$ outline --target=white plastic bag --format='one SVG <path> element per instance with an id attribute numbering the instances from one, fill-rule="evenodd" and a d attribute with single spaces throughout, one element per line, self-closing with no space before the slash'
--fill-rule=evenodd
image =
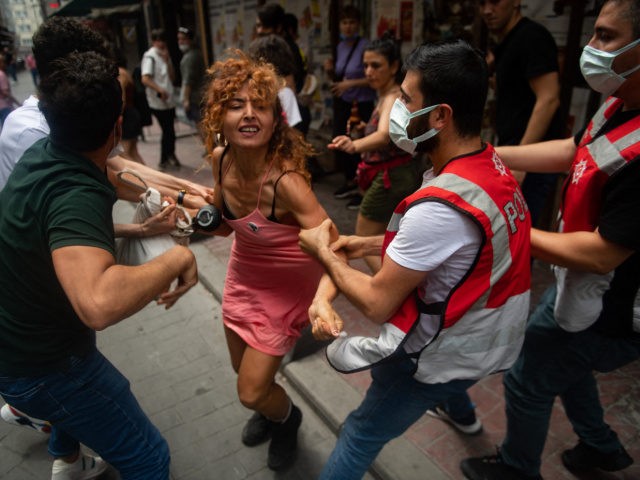
<path id="1" fill-rule="evenodd" d="M 116 259 L 119 264 L 134 266 L 145 263 L 165 252 L 177 244 L 188 246 L 190 235 L 193 231 L 190 215 L 181 205 L 177 205 L 178 217 L 175 230 L 170 233 L 157 235 L 149 237 L 135 238 L 130 237 L 118 239 L 116 247 Z M 162 196 L 157 189 L 148 187 L 137 206 L 132 223 L 142 224 L 147 219 L 159 213 L 167 204 L 162 201 Z M 124 182 L 123 174 L 134 175 L 146 188 L 146 184 L 135 172 L 123 171 L 118 175 Z"/>

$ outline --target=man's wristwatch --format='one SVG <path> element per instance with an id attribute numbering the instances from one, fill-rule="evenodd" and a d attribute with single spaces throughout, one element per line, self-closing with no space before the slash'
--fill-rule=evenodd
<path id="1" fill-rule="evenodd" d="M 177 200 L 177 205 L 182 206 L 183 204 L 184 198 L 186 194 L 187 193 L 185 189 L 181 189 L 180 191 L 179 189 Z"/>

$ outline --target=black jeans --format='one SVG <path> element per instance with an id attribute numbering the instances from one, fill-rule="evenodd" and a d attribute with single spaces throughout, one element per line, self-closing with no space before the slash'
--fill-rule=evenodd
<path id="1" fill-rule="evenodd" d="M 161 150 L 160 163 L 163 164 L 167 162 L 170 157 L 175 157 L 175 142 L 176 138 L 174 126 L 175 116 L 175 109 L 171 109 L 161 110 L 151 109 L 152 114 L 156 117 L 160 126 L 162 132 L 161 143 Z"/>

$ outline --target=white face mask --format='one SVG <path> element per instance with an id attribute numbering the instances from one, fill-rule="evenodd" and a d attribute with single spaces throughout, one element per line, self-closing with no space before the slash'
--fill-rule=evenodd
<path id="1" fill-rule="evenodd" d="M 189 45 L 185 44 L 179 44 L 178 46 L 180 51 L 184 53 L 188 51 L 189 49 Z"/>
<path id="2" fill-rule="evenodd" d="M 393 106 L 390 114 L 389 133 L 391 140 L 401 149 L 411 154 L 415 152 L 418 144 L 436 135 L 440 130 L 433 128 L 422 134 L 412 139 L 408 139 L 407 127 L 412 119 L 430 112 L 439 106 L 439 104 L 424 108 L 412 113 L 410 113 L 404 104 L 398 99 L 396 99 Z"/>
<path id="3" fill-rule="evenodd" d="M 594 90 L 608 96 L 615 92 L 625 81 L 628 76 L 640 69 L 639 65 L 619 74 L 612 70 L 612 64 L 617 56 L 633 48 L 640 43 L 640 39 L 638 39 L 613 52 L 608 52 L 596 49 L 587 45 L 584 48 L 580 58 L 580 65 L 581 71 L 588 85 Z"/>

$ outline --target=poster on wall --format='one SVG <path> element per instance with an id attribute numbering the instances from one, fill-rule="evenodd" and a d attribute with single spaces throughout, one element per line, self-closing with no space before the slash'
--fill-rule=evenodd
<path id="1" fill-rule="evenodd" d="M 371 35 L 372 39 L 379 38 L 386 32 L 391 32 L 397 40 L 401 42 L 401 47 L 402 55 L 406 56 L 415 46 L 420 44 L 424 41 L 423 30 L 425 7 L 433 4 L 433 0 L 426 0 L 422 1 L 412 0 L 406 0 L 399 2 L 390 2 L 383 0 L 374 0 L 372 4 Z"/>
<path id="2" fill-rule="evenodd" d="M 395 37 L 398 32 L 399 9 L 397 3 L 393 2 L 377 1 L 377 8 L 374 10 L 376 14 L 375 22 L 371 23 L 375 28 L 375 30 L 373 38 L 381 38 L 383 34 L 389 32 Z"/>
<path id="3" fill-rule="evenodd" d="M 247 1 L 227 0 L 210 0 L 208 14 L 211 31 L 214 60 L 220 59 L 228 48 L 235 48 L 246 49 L 252 38 L 256 15 L 256 0 Z"/>
<path id="4" fill-rule="evenodd" d="M 400 28 L 399 37 L 401 41 L 406 42 L 411 42 L 413 39 L 413 2 L 409 1 L 403 1 L 400 5 Z"/>

